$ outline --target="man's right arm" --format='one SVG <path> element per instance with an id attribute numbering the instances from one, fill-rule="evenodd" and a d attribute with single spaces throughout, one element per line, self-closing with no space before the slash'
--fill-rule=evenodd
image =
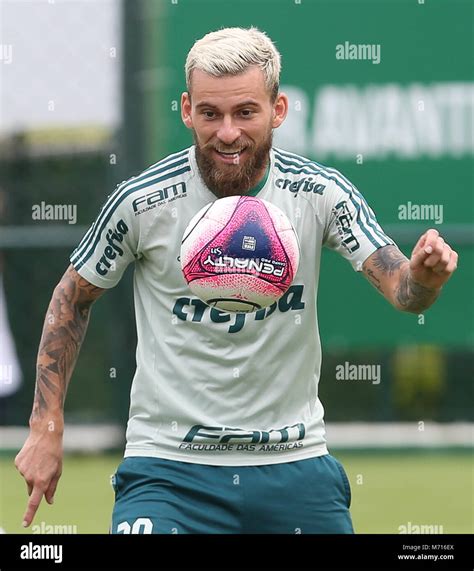
<path id="1" fill-rule="evenodd" d="M 57 484 L 61 475 L 62 465 L 62 440 L 64 425 L 64 404 L 68 385 L 86 332 L 92 303 L 107 290 L 95 286 L 80 276 L 71 264 L 55 289 L 46 315 L 37 360 L 37 370 L 36 385 L 32 412 L 30 418 L 30 433 L 22 449 L 15 459 L 15 465 L 26 481 L 30 498 L 24 518 L 24 525 L 29 526 L 44 495 L 48 503 L 52 503 Z"/>

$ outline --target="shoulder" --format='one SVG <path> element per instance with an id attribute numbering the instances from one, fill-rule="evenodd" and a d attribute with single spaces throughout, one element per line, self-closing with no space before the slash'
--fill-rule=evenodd
<path id="1" fill-rule="evenodd" d="M 191 147 L 190 147 L 176 153 L 171 154 L 150 166 L 137 175 L 133 176 L 119 184 L 114 191 L 108 198 L 108 202 L 113 201 L 119 201 L 131 206 L 135 213 L 142 202 L 147 202 L 147 196 L 154 193 L 155 202 L 165 199 L 172 192 L 173 186 L 185 181 L 191 176 L 192 167 L 191 169 L 190 153 Z"/>
<path id="2" fill-rule="evenodd" d="M 274 166 L 277 186 L 285 187 L 295 192 L 303 191 L 309 193 L 322 195 L 336 192 L 339 190 L 349 194 L 354 191 L 354 187 L 350 181 L 339 171 L 332 167 L 327 166 L 308 158 L 273 146 L 274 158 Z"/>

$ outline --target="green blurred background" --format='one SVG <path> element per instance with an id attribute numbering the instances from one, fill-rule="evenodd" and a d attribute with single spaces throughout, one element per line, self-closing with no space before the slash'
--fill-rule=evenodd
<path id="1" fill-rule="evenodd" d="M 385 229 L 407 255 L 426 228 L 435 227 L 460 254 L 459 270 L 424 318 L 395 312 L 360 275 L 331 251 L 323 256 L 319 294 L 319 321 L 323 350 L 320 396 L 325 407 L 330 448 L 345 464 L 352 484 L 354 521 L 358 531 L 394 533 L 405 523 L 443 525 L 445 532 L 472 532 L 472 462 L 474 299 L 472 288 L 474 273 L 473 111 L 474 89 L 472 73 L 473 3 L 468 0 L 384 0 L 240 0 L 170 0 L 59 2 L 55 11 L 47 2 L 2 3 L 1 43 L 14 46 L 11 65 L 2 65 L 0 146 L 0 264 L 6 299 L 5 311 L 23 379 L 16 392 L 0 397 L 0 528 L 17 532 L 26 501 L 25 486 L 11 465 L 23 433 L 5 429 L 27 426 L 34 386 L 35 360 L 45 311 L 53 289 L 68 264 L 68 256 L 117 184 L 167 155 L 192 144 L 190 134 L 180 122 L 179 103 L 184 84 L 184 59 L 193 42 L 209 31 L 226 26 L 256 26 L 270 34 L 282 55 L 281 89 L 290 95 L 290 113 L 285 126 L 275 133 L 275 144 L 341 170 L 363 193 Z M 72 426 L 88 425 L 91 434 L 103 435 L 109 425 L 118 427 L 119 436 L 104 443 L 102 449 L 122 449 L 136 345 L 130 268 L 121 283 L 96 304 L 66 402 L 66 421 Z M 43 507 L 38 519 L 52 523 L 77 525 L 78 532 L 106 532 L 113 498 L 108 480 L 121 458 L 112 454 L 68 456 L 55 507 Z M 344 362 L 381 365 L 382 383 L 342 383 L 335 379 L 335 367 Z M 32 206 L 41 203 L 77 205 L 77 223 L 32 219 Z M 336 59 L 337 46 L 346 42 L 380 46 L 381 62 Z M 443 206 L 443 221 L 399 219 L 399 207 L 410 203 Z M 380 435 L 382 427 L 409 427 L 395 442 Z M 350 448 L 351 423 L 360 423 L 362 437 Z M 32 34 L 46 27 L 57 31 L 35 43 Z M 421 423 L 426 423 L 426 444 L 415 437 Z M 8 380 L 9 362 L 0 363 L 0 377 Z M 331 426 L 343 427 L 341 431 L 331 441 Z M 50 70 L 58 81 L 57 91 L 51 87 Z M 63 85 L 71 85 L 71 91 L 59 92 Z"/>
<path id="2" fill-rule="evenodd" d="M 439 533 L 460 533 L 467 534 L 473 532 L 473 515 L 469 492 L 472 482 L 471 472 L 472 462 L 468 455 L 459 452 L 429 453 L 357 453 L 345 451 L 335 453 L 336 458 L 343 462 L 352 487 L 352 501 L 351 512 L 356 533 L 400 533 L 405 527 L 418 525 L 433 526 L 432 531 Z M 48 532 L 47 526 L 58 526 L 56 532 L 60 534 L 62 529 L 70 533 L 108 533 L 113 505 L 113 493 L 108 477 L 113 474 L 121 459 L 119 455 L 74 455 L 66 458 L 64 471 L 53 507 L 43 502 L 31 527 L 26 530 L 21 527 L 23 511 L 26 507 L 26 496 L 24 483 L 19 484 L 17 473 L 11 469 L 11 460 L 0 459 L 0 477 L 4 486 L 9 490 L 2 507 L 2 526 L 9 533 L 31 533 Z"/>

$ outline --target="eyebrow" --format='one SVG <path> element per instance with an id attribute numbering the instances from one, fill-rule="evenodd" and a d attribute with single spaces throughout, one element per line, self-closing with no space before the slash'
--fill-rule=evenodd
<path id="1" fill-rule="evenodd" d="M 253 100 L 248 100 L 234 106 L 233 110 L 234 109 L 236 109 L 249 106 L 260 107 L 259 103 Z M 202 102 L 201 102 L 196 105 L 196 109 L 207 107 L 208 108 L 217 109 L 217 106 L 209 102 L 204 101 Z"/>

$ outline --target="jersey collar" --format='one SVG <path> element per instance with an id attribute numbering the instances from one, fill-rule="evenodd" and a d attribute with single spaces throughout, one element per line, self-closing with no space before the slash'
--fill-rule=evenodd
<path id="1" fill-rule="evenodd" d="M 246 193 L 246 196 L 251 196 L 255 197 L 265 185 L 268 179 L 269 173 L 270 171 L 271 157 L 269 157 L 268 163 L 265 174 L 264 175 L 260 181 L 252 188 Z"/>

